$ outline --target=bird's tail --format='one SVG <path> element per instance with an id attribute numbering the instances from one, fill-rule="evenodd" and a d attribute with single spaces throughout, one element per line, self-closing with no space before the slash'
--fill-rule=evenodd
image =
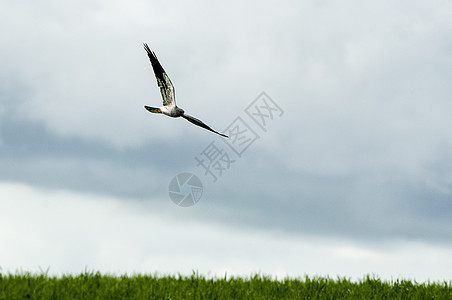
<path id="1" fill-rule="evenodd" d="M 162 111 L 158 108 L 154 107 L 144 106 L 146 110 L 147 110 L 152 113 L 162 113 Z"/>

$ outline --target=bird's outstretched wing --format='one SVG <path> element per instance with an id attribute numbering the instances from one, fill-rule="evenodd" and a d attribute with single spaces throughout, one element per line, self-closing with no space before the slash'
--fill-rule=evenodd
<path id="1" fill-rule="evenodd" d="M 205 123 L 198 119 L 189 115 L 185 114 L 181 116 L 190 122 L 196 125 L 206 129 L 215 133 L 221 136 L 228 138 L 228 136 L 220 133 L 214 130 L 207 125 Z"/>
<path id="2" fill-rule="evenodd" d="M 159 62 L 155 54 L 149 47 L 145 42 L 144 44 L 144 48 L 146 51 L 149 58 L 154 71 L 155 76 L 162 95 L 163 101 L 163 106 L 176 106 L 175 99 L 175 91 L 174 87 L 165 71 Z"/>

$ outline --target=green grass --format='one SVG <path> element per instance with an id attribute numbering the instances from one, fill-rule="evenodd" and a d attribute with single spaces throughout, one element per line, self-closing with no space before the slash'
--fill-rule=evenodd
<path id="1" fill-rule="evenodd" d="M 354 282 L 344 278 L 333 279 L 320 277 L 296 279 L 288 278 L 281 280 L 275 280 L 270 277 L 259 275 L 255 275 L 245 278 L 241 277 L 225 278 L 208 278 L 194 273 L 190 276 L 165 276 L 149 275 L 117 276 L 86 272 L 78 275 L 49 276 L 45 274 L 20 273 L 16 274 L 0 274 L 0 299 L 170 299 L 452 299 L 452 290 L 450 282 L 433 283 L 418 283 L 406 280 L 383 281 L 375 277 L 368 276 L 360 281 Z"/>

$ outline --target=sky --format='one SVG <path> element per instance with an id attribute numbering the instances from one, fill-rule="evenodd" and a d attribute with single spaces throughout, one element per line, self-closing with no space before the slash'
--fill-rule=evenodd
<path id="1" fill-rule="evenodd" d="M 247 275 L 258 272 L 276 276 L 345 276 L 357 279 L 371 273 L 386 279 L 451 280 L 452 258 L 452 85 L 452 19 L 452 4 L 446 1 L 370 1 L 359 3 L 348 1 L 189 1 L 71 1 L 64 3 L 47 0 L 41 2 L 0 0 L 0 179 L 0 270 L 4 272 L 49 270 L 51 274 L 76 273 L 87 269 L 118 273 L 190 274 L 193 269 L 210 276 Z M 143 44 L 148 42 L 176 87 L 176 103 L 187 112 L 230 136 L 229 140 L 182 120 L 148 113 L 142 106 L 160 106 L 162 99 Z M 199 201 L 188 207 L 177 205 L 171 199 L 170 182 L 184 172 L 203 183 L 195 197 L 187 182 L 176 195 L 192 195 Z"/>

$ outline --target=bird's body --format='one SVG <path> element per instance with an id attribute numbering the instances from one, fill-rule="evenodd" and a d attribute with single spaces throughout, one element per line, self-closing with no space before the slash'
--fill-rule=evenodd
<path id="1" fill-rule="evenodd" d="M 171 106 L 167 105 L 167 106 L 156 107 L 152 107 L 146 106 L 144 107 L 149 111 L 155 113 L 161 113 L 170 117 L 174 117 L 175 118 L 180 117 L 184 115 L 184 110 L 176 106 Z"/>
<path id="2" fill-rule="evenodd" d="M 154 71 L 155 76 L 162 95 L 163 101 L 163 106 L 159 107 L 155 107 L 145 106 L 148 111 L 154 113 L 160 113 L 174 118 L 181 117 L 196 125 L 204 128 L 215 133 L 224 137 L 229 137 L 214 130 L 200 120 L 196 118 L 186 114 L 183 109 L 177 107 L 175 99 L 175 89 L 168 76 L 159 62 L 154 52 L 150 50 L 147 44 L 144 44 L 144 47 L 147 53 Z"/>

